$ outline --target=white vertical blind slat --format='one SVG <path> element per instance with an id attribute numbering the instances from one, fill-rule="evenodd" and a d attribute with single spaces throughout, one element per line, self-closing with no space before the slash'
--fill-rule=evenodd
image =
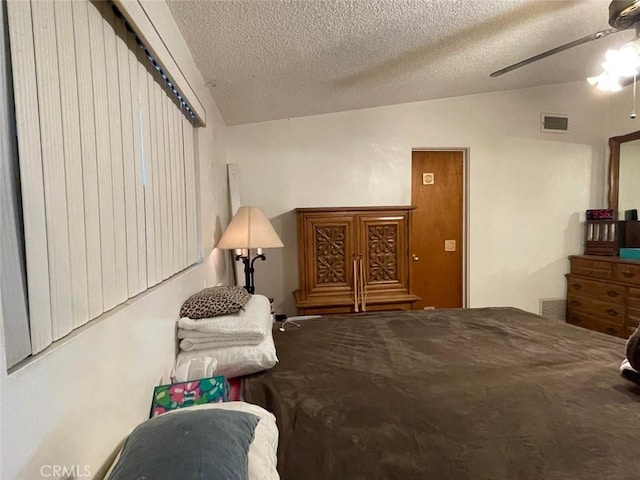
<path id="1" fill-rule="evenodd" d="M 118 280 L 116 284 L 116 301 L 118 305 L 128 299 L 127 241 L 126 228 L 124 172 L 123 164 L 122 119 L 120 100 L 120 93 L 118 73 L 118 64 L 115 32 L 112 25 L 115 24 L 115 15 L 111 10 L 106 2 L 100 2 L 99 7 L 102 11 L 103 17 L 109 20 L 104 23 L 105 59 L 106 63 L 108 107 L 109 123 L 109 130 L 111 150 L 112 184 L 114 220 L 115 249 L 116 276 Z"/>
<path id="2" fill-rule="evenodd" d="M 87 272 L 88 320 L 95 318 L 103 312 L 101 246 L 99 213 L 98 182 L 96 144 L 96 136 L 93 99 L 93 86 L 91 74 L 91 57 L 88 12 L 87 0 L 72 2 L 73 29 L 75 46 L 78 104 L 78 118 L 80 129 L 80 151 L 82 166 L 82 186 L 84 198 L 84 217 Z"/>
<path id="3" fill-rule="evenodd" d="M 179 110 L 176 110 L 176 126 L 177 130 L 178 156 L 177 154 L 178 161 L 179 181 L 178 185 L 179 189 L 180 209 L 181 216 L 180 221 L 180 234 L 181 238 L 180 259 L 181 269 L 186 268 L 188 264 L 187 247 L 187 227 L 186 202 L 185 175 L 185 171 L 184 167 L 185 163 L 184 153 L 183 132 L 183 125 L 182 120 L 183 116 Z"/>
<path id="4" fill-rule="evenodd" d="M 11 341 L 3 342 L 5 349 L 6 367 L 10 368 L 31 354 L 31 343 L 28 322 L 28 308 L 26 290 L 26 271 L 24 267 L 24 255 L 22 223 L 20 208 L 20 187 L 16 181 L 19 176 L 19 168 L 16 135 L 16 124 L 14 117 L 9 65 L 4 61 L 0 61 L 0 125 L 4 125 L 4 130 L 0 132 L 0 233 L 0 297 L 0 324 L 5 338 Z M 0 52 L 7 54 L 9 44 L 6 31 L 3 30 L 0 40 Z M 0 25 L 7 25 L 4 3 L 0 9 Z"/>
<path id="5" fill-rule="evenodd" d="M 151 74 L 152 73 L 146 72 L 149 107 L 149 133 L 150 137 L 149 148 L 146 150 L 147 154 L 147 158 L 151 158 L 153 175 L 152 176 L 153 202 L 154 243 L 155 251 L 154 255 L 155 261 L 155 274 L 153 282 L 149 284 L 154 285 L 162 280 L 162 231 L 161 218 L 160 195 L 160 178 L 163 173 L 160 169 L 159 164 L 158 142 L 156 116 L 155 83 Z M 147 234 L 152 235 L 150 229 Z"/>
<path id="6" fill-rule="evenodd" d="M 167 199 L 167 158 L 165 146 L 166 135 L 164 118 L 165 118 L 164 110 L 163 93 L 159 85 L 155 82 L 154 87 L 156 111 L 157 140 L 159 167 L 159 175 L 161 224 L 162 228 L 162 279 L 167 279 L 170 275 L 170 265 L 169 216 L 168 212 L 169 206 Z"/>
<path id="7" fill-rule="evenodd" d="M 139 258 L 137 245 L 138 237 L 136 191 L 136 164 L 135 159 L 136 151 L 140 146 L 135 144 L 133 133 L 134 124 L 132 119 L 133 115 L 132 100 L 137 97 L 136 86 L 132 85 L 130 81 L 129 49 L 123 38 L 126 33 L 126 28 L 119 21 L 116 25 L 116 34 L 115 38 L 117 54 L 117 70 L 118 74 L 120 114 L 122 147 L 122 164 L 124 184 L 124 214 L 126 234 L 126 254 L 127 294 L 128 298 L 135 296 L 140 290 L 138 271 Z"/>
<path id="8" fill-rule="evenodd" d="M 186 118 L 182 118 L 183 128 L 183 140 L 185 155 L 185 176 L 186 198 L 187 246 L 186 250 L 187 254 L 188 265 L 197 261 L 197 212 L 196 197 L 195 164 L 193 142 L 193 128 Z"/>
<path id="9" fill-rule="evenodd" d="M 138 70 L 138 65 L 135 56 L 130 55 L 130 78 L 132 90 L 136 92 L 136 95 L 133 99 L 134 109 L 133 127 L 135 154 L 135 171 L 136 225 L 138 233 L 136 248 L 138 252 L 138 282 L 139 288 L 136 294 L 146 289 L 148 285 L 147 274 L 147 257 L 146 224 L 145 226 L 146 214 L 144 183 L 146 182 L 145 173 L 145 165 L 143 165 L 143 149 L 142 151 L 143 134 L 141 128 L 141 112 L 142 108 L 141 98 L 143 85 L 140 84 L 140 74 Z"/>
<path id="10" fill-rule="evenodd" d="M 156 284 L 156 259 L 154 201 L 154 181 L 155 171 L 153 163 L 153 147 L 151 141 L 150 103 L 147 79 L 148 73 L 143 63 L 134 54 L 135 45 L 130 45 L 132 62 L 136 62 L 136 71 L 138 76 L 139 100 L 139 126 L 141 141 L 141 152 L 144 171 L 143 193 L 144 197 L 144 211 L 143 226 L 145 230 L 145 241 L 143 251 L 146 256 L 146 286 L 149 287 Z"/>
<path id="11" fill-rule="evenodd" d="M 168 242 L 167 249 L 167 277 L 172 275 L 174 262 L 174 235 L 173 220 L 175 215 L 173 197 L 173 180 L 172 163 L 173 155 L 170 123 L 170 113 L 167 96 L 163 90 L 161 90 L 161 97 L 163 112 L 163 134 L 165 153 L 165 166 L 166 188 L 168 233 L 167 242 Z"/>
<path id="12" fill-rule="evenodd" d="M 38 95 L 45 194 L 45 206 L 49 260 L 49 280 L 51 291 L 52 316 L 51 321 L 52 334 L 54 341 L 69 333 L 72 329 L 71 279 L 65 172 L 64 147 L 62 139 L 60 85 L 57 58 L 57 49 L 53 0 L 32 2 L 32 14 L 37 78 L 44 81 L 38 81 Z"/>
<path id="13" fill-rule="evenodd" d="M 91 61 L 91 68 L 93 84 L 94 117 L 96 141 L 99 205 L 98 215 L 100 226 L 100 235 L 103 293 L 103 311 L 109 310 L 118 304 L 116 286 L 118 280 L 116 276 L 114 219 L 111 162 L 111 147 L 109 131 L 108 105 L 106 67 L 103 28 L 103 20 L 94 3 L 88 2 Z"/>
<path id="14" fill-rule="evenodd" d="M 25 247 L 30 324 L 31 347 L 33 353 L 43 350 L 52 341 L 51 318 L 51 307 L 45 209 L 44 182 L 41 152 L 41 137 L 39 127 L 39 118 L 33 36 L 24 33 L 33 31 L 31 16 L 31 6 L 29 2 L 7 2 L 7 9 L 12 58 L 13 85 L 20 166 L 21 187 L 23 192 L 22 203 L 25 238 Z"/>
<path id="15" fill-rule="evenodd" d="M 185 267 L 183 260 L 184 243 L 183 240 L 184 227 L 183 220 L 184 216 L 183 211 L 183 205 L 181 191 L 181 132 L 179 117 L 180 113 L 177 109 L 173 108 L 171 118 L 173 126 L 174 154 L 173 162 L 174 166 L 173 172 L 174 176 L 175 203 L 174 207 L 176 214 L 174 224 L 174 230 L 176 238 L 176 243 L 174 252 L 174 270 L 179 271 Z"/>
<path id="16" fill-rule="evenodd" d="M 75 43 L 73 33 L 73 25 L 72 6 L 70 2 L 55 2 L 54 5 L 60 81 L 60 89 L 66 187 L 70 260 L 73 328 L 77 328 L 87 322 L 89 318 L 87 268 L 85 233 L 85 217 L 83 179 L 80 137 L 78 87 L 75 58 Z"/>
<path id="17" fill-rule="evenodd" d="M 177 189 L 178 178 L 177 165 L 177 147 L 175 123 L 174 107 L 169 97 L 165 95 L 165 102 L 167 111 L 168 129 L 168 135 L 170 154 L 170 184 L 171 204 L 172 246 L 172 271 L 179 271 L 179 249 L 180 243 L 179 220 L 180 211 L 179 210 L 179 201 Z"/>

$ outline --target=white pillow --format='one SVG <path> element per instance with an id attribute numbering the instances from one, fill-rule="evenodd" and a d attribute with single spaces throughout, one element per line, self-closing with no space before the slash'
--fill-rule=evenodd
<path id="1" fill-rule="evenodd" d="M 278 431 L 275 418 L 271 413 L 259 406 L 241 401 L 230 402 L 206 404 L 178 409 L 167 412 L 163 415 L 187 412 L 196 409 L 211 409 L 215 408 L 245 412 L 256 415 L 260 419 L 255 429 L 254 438 L 249 447 L 248 456 L 248 466 L 249 480 L 279 480 L 279 475 L 276 468 L 277 462 Z"/>
<path id="2" fill-rule="evenodd" d="M 237 401 L 232 402 L 205 404 L 168 411 L 162 415 L 166 415 L 187 412 L 196 409 L 211 409 L 216 408 L 246 412 L 259 416 L 259 421 L 254 432 L 254 438 L 249 447 L 248 454 L 248 480 L 279 480 L 279 475 L 276 468 L 277 462 L 278 431 L 275 418 L 271 413 L 259 406 L 244 402 Z M 120 456 L 119 452 L 104 478 L 108 479 Z"/>
<path id="3" fill-rule="evenodd" d="M 200 356 L 181 363 L 175 362 L 171 376 L 174 383 L 178 383 L 191 381 L 204 378 L 209 378 L 215 376 L 215 370 L 218 363 L 216 359 L 211 356 L 206 355 L 204 356 Z"/>
<path id="4" fill-rule="evenodd" d="M 235 346 L 192 351 L 186 352 L 182 351 L 178 354 L 175 365 L 175 372 L 181 371 L 181 376 L 188 377 L 182 381 L 188 381 L 202 378 L 201 358 L 211 357 L 217 361 L 212 374 L 207 371 L 207 376 L 213 376 L 220 375 L 230 378 L 246 375 L 269 369 L 276 365 L 278 360 L 271 330 L 270 329 L 264 341 L 257 345 Z"/>

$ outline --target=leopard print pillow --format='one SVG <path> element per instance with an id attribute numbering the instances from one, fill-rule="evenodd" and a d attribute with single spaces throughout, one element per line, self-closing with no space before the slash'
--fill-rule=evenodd
<path id="1" fill-rule="evenodd" d="M 235 313 L 244 308 L 250 298 L 250 294 L 241 286 L 216 286 L 214 287 L 206 288 L 188 298 L 181 307 L 180 312 L 180 317 L 186 317 L 194 319 L 208 318 L 221 315 Z"/>

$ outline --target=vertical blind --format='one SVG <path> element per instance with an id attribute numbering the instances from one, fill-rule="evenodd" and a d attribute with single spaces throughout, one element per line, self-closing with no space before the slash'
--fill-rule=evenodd
<path id="1" fill-rule="evenodd" d="M 195 128 L 183 107 L 127 27 L 113 11 L 110 3 L 81 0 L 8 1 L 7 5 L 21 181 L 31 346 L 32 355 L 80 326 L 198 261 L 195 161 Z"/>

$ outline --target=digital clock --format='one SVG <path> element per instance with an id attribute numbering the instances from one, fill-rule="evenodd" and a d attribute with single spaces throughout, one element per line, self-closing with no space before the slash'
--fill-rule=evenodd
<path id="1" fill-rule="evenodd" d="M 614 220 L 614 209 L 591 209 L 586 211 L 586 220 Z"/>

